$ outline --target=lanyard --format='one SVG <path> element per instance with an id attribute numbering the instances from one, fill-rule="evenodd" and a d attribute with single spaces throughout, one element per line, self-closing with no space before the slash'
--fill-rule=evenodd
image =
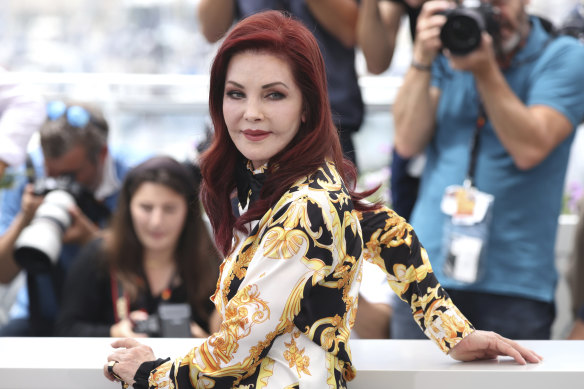
<path id="1" fill-rule="evenodd" d="M 485 125 L 487 120 L 486 113 L 483 104 L 479 102 L 479 111 L 475 127 L 471 141 L 470 148 L 470 153 L 469 164 L 463 186 L 466 188 L 474 187 L 475 172 L 478 155 L 478 151 L 480 142 L 480 135 L 481 131 Z"/>
<path id="2" fill-rule="evenodd" d="M 128 295 L 124 290 L 121 280 L 116 275 L 115 270 L 112 269 L 110 272 L 112 299 L 115 321 L 117 322 L 127 318 L 129 318 L 130 308 L 130 300 Z M 161 293 L 160 299 L 164 302 L 169 301 L 172 296 L 172 285 L 177 275 L 176 270 L 171 278 L 168 285 Z"/>

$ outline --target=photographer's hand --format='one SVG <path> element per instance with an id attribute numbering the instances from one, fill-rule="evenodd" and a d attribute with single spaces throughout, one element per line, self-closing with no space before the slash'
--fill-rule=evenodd
<path id="1" fill-rule="evenodd" d="M 24 189 L 21 200 L 21 208 L 19 212 L 13 220 L 9 227 L 0 237 L 0 283 L 9 283 L 17 276 L 21 269 L 14 259 L 13 253 L 15 243 L 21 233 L 30 223 L 37 209 L 44 199 L 42 196 L 35 196 L 32 184 L 28 184 Z"/>
<path id="2" fill-rule="evenodd" d="M 34 188 L 33 184 L 27 184 L 24 190 L 21 201 L 21 213 L 25 225 L 28 225 L 33 218 L 36 211 L 43 201 L 45 197 L 39 196 L 34 194 Z"/>
<path id="3" fill-rule="evenodd" d="M 499 68 L 495 52 L 493 46 L 493 41 L 491 36 L 487 32 L 483 32 L 481 44 L 477 49 L 464 56 L 456 56 L 445 50 L 445 54 L 449 60 L 452 68 L 461 71 L 469 71 L 478 76 L 498 69 Z"/>
<path id="4" fill-rule="evenodd" d="M 64 232 L 63 241 L 65 243 L 85 244 L 98 237 L 101 232 L 100 228 L 87 217 L 77 206 L 72 206 L 69 210 L 72 220 L 71 226 Z"/>
<path id="5" fill-rule="evenodd" d="M 447 19 L 445 15 L 440 13 L 454 6 L 452 2 L 444 0 L 437 0 L 435 1 L 429 1 L 424 4 L 419 15 L 416 28 L 416 38 L 414 43 L 413 58 L 415 62 L 425 66 L 430 66 L 436 56 L 442 47 L 442 43 L 440 37 L 440 31 Z"/>

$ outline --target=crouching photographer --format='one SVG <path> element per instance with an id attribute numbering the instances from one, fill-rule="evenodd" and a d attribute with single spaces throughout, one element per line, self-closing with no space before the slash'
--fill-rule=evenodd
<path id="1" fill-rule="evenodd" d="M 60 100 L 47 103 L 47 118 L 40 129 L 41 148 L 30 153 L 27 163 L 18 168 L 19 175 L 13 186 L 5 192 L 0 211 L 0 283 L 9 283 L 23 268 L 27 274 L 27 287 L 21 291 L 19 302 L 24 305 L 28 301 L 28 305 L 19 311 L 28 313 L 18 317 L 13 317 L 0 331 L 1 336 L 50 336 L 60 304 L 61 289 L 67 272 L 79 248 L 94 238 L 106 223 L 115 205 L 121 180 L 132 165 L 143 158 L 129 152 L 117 153 L 110 150 L 107 144 L 109 127 L 99 109 L 83 104 L 68 105 Z"/>

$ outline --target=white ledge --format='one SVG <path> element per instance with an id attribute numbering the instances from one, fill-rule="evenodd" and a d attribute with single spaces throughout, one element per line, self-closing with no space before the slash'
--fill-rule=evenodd
<path id="1" fill-rule="evenodd" d="M 351 340 L 351 346 L 354 363 L 358 370 L 356 379 L 348 384 L 348 389 L 374 389 L 378 388 L 421 389 L 435 388 L 462 389 L 494 389 L 507 388 L 552 389 L 558 387 L 580 387 L 584 381 L 584 341 L 524 341 L 520 343 L 534 350 L 544 357 L 544 362 L 537 364 L 519 365 L 509 358 L 500 356 L 498 360 L 460 363 L 445 355 L 429 340 Z M 102 368 L 111 349 L 112 338 L 0 338 L 0 388 L 13 389 L 27 388 L 92 389 L 109 389 L 120 388 L 119 384 L 109 382 L 102 376 Z M 147 339 L 143 341 L 152 347 L 157 357 L 177 356 L 186 354 L 191 348 L 201 343 L 202 339 Z"/>

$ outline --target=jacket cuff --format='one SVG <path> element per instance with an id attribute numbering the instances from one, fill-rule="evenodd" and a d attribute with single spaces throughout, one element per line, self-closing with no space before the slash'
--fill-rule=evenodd
<path id="1" fill-rule="evenodd" d="M 148 389 L 149 385 L 148 386 L 148 381 L 151 371 L 153 370 L 162 364 L 170 360 L 170 358 L 164 359 L 160 358 L 154 361 L 148 361 L 141 364 L 136 373 L 134 377 L 134 381 L 133 388 L 136 389 Z"/>

